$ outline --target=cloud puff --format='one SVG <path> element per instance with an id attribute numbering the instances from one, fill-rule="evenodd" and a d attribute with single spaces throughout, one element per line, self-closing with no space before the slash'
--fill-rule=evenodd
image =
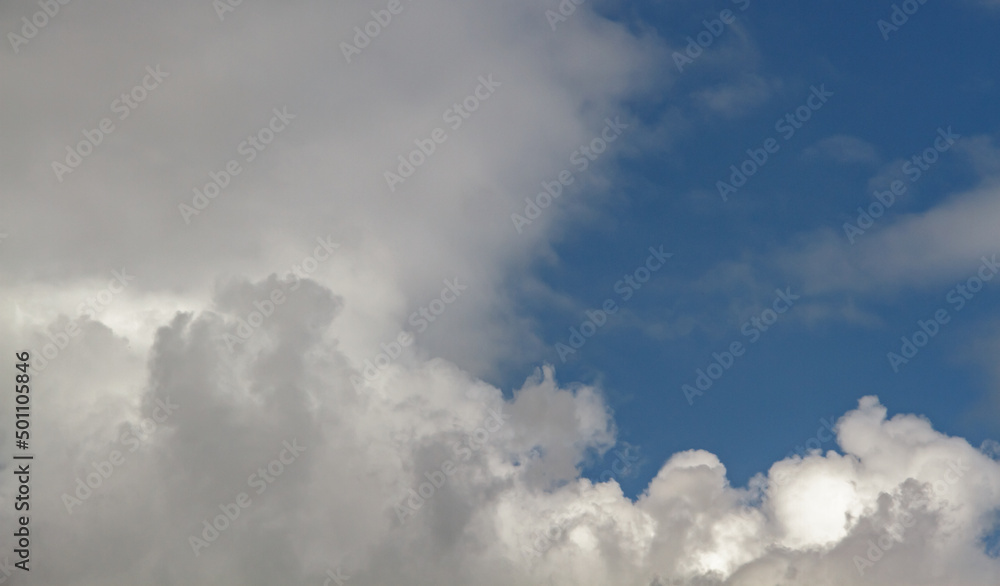
<path id="1" fill-rule="evenodd" d="M 237 330 L 251 301 L 292 283 L 272 277 L 253 283 L 239 280 L 219 285 L 211 308 L 178 315 L 158 329 L 146 366 L 135 366 L 135 355 L 110 333 L 88 332 L 88 344 L 69 347 L 53 366 L 62 376 L 39 375 L 48 391 L 37 396 L 39 452 L 35 502 L 46 503 L 34 516 L 38 551 L 68 552 L 38 563 L 36 574 L 48 584 L 210 584 L 323 583 L 328 570 L 350 576 L 351 583 L 688 584 L 887 584 L 987 584 L 1000 568 L 1000 562 L 987 556 L 979 539 L 992 530 L 1000 502 L 1000 463 L 961 440 L 938 433 L 924 417 L 888 414 L 875 397 L 866 397 L 834 426 L 840 451 L 782 459 L 744 488 L 730 486 L 720 459 L 700 449 L 671 456 L 635 502 L 625 497 L 615 481 L 594 484 L 578 475 L 589 454 L 608 451 L 615 443 L 615 423 L 599 388 L 559 384 L 550 366 L 536 372 L 510 398 L 443 360 L 399 360 L 390 374 L 359 390 L 348 380 L 355 372 L 333 336 L 343 303 L 331 290 L 307 279 L 243 343 L 227 349 L 224 336 Z M 95 391 L 103 371 L 142 372 L 137 391 L 116 396 Z M 88 492 L 77 483 L 94 481 L 115 449 L 125 460 Z M 16 486 L 6 479 L 1 487 L 8 499 Z M 242 492 L 250 503 L 234 510 Z M 226 511 L 240 514 L 224 524 Z"/>
<path id="2" fill-rule="evenodd" d="M 552 367 L 542 367 L 508 396 L 480 376 L 534 340 L 501 286 L 548 242 L 562 216 L 555 205 L 523 235 L 513 229 L 509 218 L 626 104 L 667 83 L 657 73 L 669 59 L 662 44 L 583 8 L 554 32 L 535 3 L 410 2 L 348 63 L 343 50 L 375 16 L 366 4 L 243 3 L 219 16 L 216 3 L 184 2 L 126 7 L 107 1 L 68 5 L 18 53 L 0 53 L 5 73 L 1 169 L 8 208 L 0 293 L 3 356 L 32 349 L 34 428 L 32 581 L 58 585 L 173 584 L 330 584 L 333 577 L 351 584 L 867 584 L 987 584 L 999 567 L 979 546 L 1000 503 L 1000 472 L 996 461 L 912 415 L 888 418 L 875 398 L 865 398 L 836 427 L 841 452 L 783 460 L 745 487 L 731 487 L 722 461 L 706 451 L 683 452 L 667 460 L 639 499 L 626 499 L 617 483 L 581 479 L 580 467 L 616 444 L 615 421 L 599 387 L 559 382 Z M 403 183 L 390 186 L 385 177 L 441 127 L 448 134 Z M 720 109 L 765 98 L 771 83 L 753 79 L 714 96 Z M 115 125 L 72 172 L 53 172 L 106 118 Z M 992 209 L 985 193 L 953 204 L 953 224 Z M 900 251 L 891 270 L 841 260 L 837 270 L 905 274 L 915 259 Z M 497 90 L 453 123 L 456 106 L 487 83 Z M 0 30 L 21 27 L 20 7 L 0 7 Z M 219 193 L 191 216 L 182 211 L 214 182 Z M 993 238 L 981 231 L 949 253 L 977 251 Z M 365 363 L 382 351 L 393 354 L 375 377 L 364 376 Z M 917 230 L 901 222 L 885 242 L 908 244 Z M 469 288 L 440 314 L 448 281 Z M 0 494 L 9 503 L 18 488 L 11 473 L 1 476 Z M 423 330 L 409 317 L 428 307 L 436 319 Z M 118 118 L 123 94 L 145 98 Z M 612 161 L 604 157 L 592 172 L 595 185 Z M 142 85 L 151 69 L 161 78 L 151 90 Z M 7 528 L 16 522 L 9 506 L 0 515 Z"/>

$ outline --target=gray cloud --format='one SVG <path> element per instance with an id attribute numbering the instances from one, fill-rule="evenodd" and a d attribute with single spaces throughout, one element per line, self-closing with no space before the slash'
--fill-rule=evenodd
<path id="1" fill-rule="evenodd" d="M 34 356 L 33 572 L 15 583 L 72 585 L 319 584 L 340 569 L 351 584 L 820 584 L 915 584 L 946 574 L 954 585 L 986 584 L 999 569 L 976 543 L 1000 503 L 1000 465 L 962 440 L 937 433 L 920 417 L 887 415 L 872 397 L 839 421 L 837 452 L 783 460 L 745 489 L 731 487 L 719 458 L 702 450 L 676 454 L 665 463 L 640 499 L 629 500 L 614 480 L 595 484 L 578 476 L 581 465 L 615 446 L 616 425 L 600 388 L 557 381 L 554 369 L 543 366 L 509 396 L 479 378 L 534 339 L 505 292 L 531 254 L 543 253 L 566 215 L 548 212 L 525 235 L 512 231 L 509 219 L 623 103 L 670 85 L 658 72 L 670 57 L 662 42 L 600 18 L 587 5 L 554 32 L 535 3 L 404 2 L 402 11 L 348 64 L 340 48 L 385 5 L 242 2 L 220 20 L 212 2 L 157 4 L 68 3 L 19 49 L 0 52 L 4 233 L 0 299 L 0 349 L 5 357 L 29 347 Z M 364 361 L 406 326 L 409 314 L 441 295 L 442 280 L 460 277 L 469 291 L 374 380 L 354 386 Z M 962 221 L 990 209 L 985 191 L 885 231 L 889 248 L 940 228 L 937 217 Z M 863 577 L 852 558 L 906 509 L 917 519 L 911 532 Z M 388 189 L 383 175 L 441 126 L 448 136 L 395 192 Z M 449 127 L 445 114 L 490 74 L 502 85 L 456 128 Z M 0 6 L 0 32 L 19 31 L 38 4 Z M 84 310 L 123 266 L 136 278 L 97 310 Z M 916 261 L 900 251 L 891 270 L 839 261 L 841 270 L 902 276 Z M 187 224 L 180 210 L 213 180 L 220 192 Z M 635 129 L 629 140 L 644 145 L 680 120 Z M 958 458 L 972 467 L 956 482 L 934 489 Z M 993 241 L 983 232 L 948 251 L 965 254 Z M 82 158 L 75 170 L 57 175 L 52 162 L 69 164 L 67 146 Z M 12 474 L 2 476 L 0 494 L 9 503 L 18 487 Z M 401 521 L 398 509 L 413 492 L 424 501 Z M 613 168 L 613 158 L 603 158 L 592 183 Z M 538 534 L 552 536 L 543 552 L 531 547 Z M 274 109 L 294 115 L 278 131 Z M 136 100 L 121 119 L 122 93 Z M 0 516 L 7 528 L 16 522 L 8 506 Z M 331 239 L 340 246 L 317 250 L 317 239 Z M 836 246 L 814 254 L 836 258 Z"/>

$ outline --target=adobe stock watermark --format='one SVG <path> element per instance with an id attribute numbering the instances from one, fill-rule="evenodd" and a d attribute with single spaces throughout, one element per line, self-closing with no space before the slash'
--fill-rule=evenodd
<path id="1" fill-rule="evenodd" d="M 184 203 L 179 204 L 179 212 L 186 225 L 190 225 L 192 217 L 200 214 L 232 181 L 234 177 L 242 173 L 243 169 L 238 160 L 234 158 L 225 163 L 222 170 L 209 172 L 209 181 L 201 188 L 193 188 L 194 195 L 190 206 Z M 286 130 L 296 115 L 289 113 L 286 105 L 280 108 L 272 108 L 273 115 L 267 124 L 238 144 L 236 148 L 237 154 L 243 155 L 244 162 L 248 164 L 254 161 L 260 154 L 264 152 L 280 133 Z"/>
<path id="2" fill-rule="evenodd" d="M 543 531 L 537 531 L 532 533 L 529 537 L 529 546 L 525 549 L 525 553 L 530 557 L 534 557 L 543 555 L 555 545 L 563 539 L 570 524 L 569 519 L 562 519 L 550 525 Z"/>
<path id="3" fill-rule="evenodd" d="M 857 238 L 862 235 L 874 225 L 896 201 L 896 197 L 901 196 L 907 192 L 908 186 L 900 180 L 893 180 L 890 185 L 890 189 L 883 192 L 875 191 L 874 196 L 878 201 L 871 203 L 867 208 L 857 207 L 858 215 L 855 223 L 845 222 L 843 228 L 846 236 L 852 245 L 856 242 Z M 940 155 L 950 150 L 962 136 L 953 132 L 951 125 L 947 129 L 939 128 L 933 144 L 920 153 L 915 154 L 901 166 L 900 170 L 909 180 L 911 184 L 917 182 L 940 159 Z"/>
<path id="4" fill-rule="evenodd" d="M 245 318 L 237 317 L 238 324 L 235 330 L 236 335 L 227 332 L 223 334 L 222 339 L 231 355 L 235 353 L 235 346 L 244 344 L 251 339 L 258 329 L 262 327 L 264 321 L 272 315 L 287 299 L 283 287 L 275 287 L 266 297 L 253 301 L 254 309 L 250 311 Z M 296 281 L 297 287 L 300 282 Z"/>
<path id="5" fill-rule="evenodd" d="M 616 115 L 614 122 L 609 118 L 605 118 L 605 126 L 600 133 L 585 145 L 581 145 L 570 154 L 569 161 L 576 171 L 564 169 L 559 172 L 554 180 L 541 182 L 543 191 L 539 192 L 533 200 L 528 197 L 523 198 L 526 203 L 523 216 L 516 213 L 511 213 L 511 218 L 514 228 L 518 234 L 522 233 L 524 227 L 530 225 L 541 216 L 542 210 L 548 208 L 554 200 L 560 197 L 564 189 L 575 181 L 574 172 L 583 172 L 607 150 L 609 145 L 617 140 L 629 125 L 621 122 Z"/>
<path id="6" fill-rule="evenodd" d="M 536 532 L 529 537 L 530 547 L 525 552 L 531 556 L 542 555 L 563 538 L 567 525 L 565 521 L 552 524 L 544 531 Z M 598 477 L 598 482 L 604 483 L 614 479 L 616 480 L 631 473 L 634 465 L 641 458 L 630 454 L 632 446 L 627 445 L 622 449 L 614 450 L 614 459 L 610 467 L 604 470 Z"/>
<path id="7" fill-rule="evenodd" d="M 20 48 L 38 35 L 61 11 L 61 7 L 69 4 L 71 0 L 38 0 L 37 5 L 42 9 L 27 17 L 22 17 L 21 22 L 23 23 L 20 30 L 20 35 L 14 32 L 9 32 L 7 36 L 15 54 L 20 54 Z"/>
<path id="8" fill-rule="evenodd" d="M 354 27 L 355 35 L 352 42 L 341 42 L 339 46 L 347 63 L 351 63 L 352 56 L 360 55 L 365 48 L 392 22 L 393 17 L 402 13 L 405 7 L 400 0 L 389 0 L 384 9 L 370 10 L 372 18 L 363 25 Z"/>
<path id="9" fill-rule="evenodd" d="M 711 46 L 716 39 L 720 38 L 725 31 L 727 26 L 733 24 L 736 20 L 736 15 L 732 10 L 724 9 L 719 14 L 717 19 L 701 21 L 704 29 L 695 36 L 687 36 L 688 43 L 683 52 L 675 51 L 672 56 L 679 72 L 683 72 L 685 66 L 693 64 L 695 60 L 703 54 L 704 50 Z M 750 5 L 750 0 L 731 0 L 733 4 L 737 4 L 741 12 L 746 10 Z"/>
<path id="10" fill-rule="evenodd" d="M 701 396 L 735 364 L 737 358 L 741 357 L 745 354 L 746 348 L 741 341 L 734 341 L 721 353 L 712 353 L 713 359 L 705 369 L 699 368 L 695 371 L 696 377 L 693 385 L 685 383 L 681 386 L 681 390 L 690 406 L 693 406 L 695 396 Z M 800 296 L 791 293 L 789 286 L 784 291 L 780 289 L 775 290 L 776 296 L 772 303 L 772 307 L 763 310 L 759 316 L 754 316 L 743 323 L 740 329 L 741 333 L 749 339 L 749 344 L 756 343 L 770 327 L 774 325 L 780 316 L 791 309 Z"/>
<path id="11" fill-rule="evenodd" d="M 62 183 L 65 176 L 76 170 L 97 148 L 109 136 L 116 130 L 114 121 L 107 117 L 100 120 L 95 128 L 81 130 L 84 138 L 75 145 L 67 145 L 65 149 L 67 153 L 63 162 L 53 161 L 51 166 L 58 182 Z M 112 101 L 110 105 L 111 112 L 117 114 L 118 121 L 123 121 L 147 99 L 151 92 L 160 86 L 170 73 L 162 70 L 158 63 L 155 67 L 149 66 L 145 67 L 146 74 L 142 79 L 140 84 L 133 86 L 130 91 L 123 93 Z"/>
<path id="12" fill-rule="evenodd" d="M 914 15 L 918 12 L 922 5 L 926 4 L 927 0 L 904 0 L 901 5 L 893 4 L 889 20 L 879 19 L 876 24 L 885 41 L 889 40 L 890 33 L 898 32 L 900 28 L 908 22 L 910 17 Z"/>
<path id="13" fill-rule="evenodd" d="M 836 419 L 833 415 L 828 418 L 821 418 L 816 433 L 802 445 L 798 445 L 785 456 L 786 460 L 796 456 L 803 458 L 812 453 L 818 451 L 822 454 L 822 446 L 835 439 L 835 429 Z M 784 486 L 792 477 L 784 470 L 780 470 L 768 479 L 768 483 L 774 486 Z M 758 508 L 744 505 L 739 514 L 745 519 L 752 520 L 759 512 Z"/>
<path id="14" fill-rule="evenodd" d="M 241 6 L 244 0 L 213 0 L 212 5 L 218 17 L 220 22 L 223 22 L 226 14 L 235 11 L 237 7 Z"/>
<path id="15" fill-rule="evenodd" d="M 332 257 L 333 251 L 340 248 L 340 244 L 332 241 L 332 234 L 325 237 L 316 237 L 317 246 L 313 250 L 311 254 L 306 256 L 300 263 L 292 265 L 290 269 L 291 274 L 295 276 L 295 284 L 289 291 L 295 291 L 299 288 L 301 279 L 306 279 L 318 269 L 321 263 Z"/>
<path id="16" fill-rule="evenodd" d="M 887 358 L 894 373 L 898 373 L 901 365 L 908 364 L 930 340 L 938 334 L 943 326 L 952 320 L 947 307 L 943 307 L 936 310 L 928 320 L 916 320 L 918 328 L 911 336 L 901 336 L 901 346 L 899 352 L 887 352 Z M 995 253 L 991 258 L 981 257 L 981 262 L 976 274 L 968 279 L 963 283 L 958 284 L 945 295 L 945 302 L 953 306 L 955 312 L 961 311 L 972 298 L 985 287 L 985 283 L 991 282 L 1000 270 Z"/>
<path id="17" fill-rule="evenodd" d="M 623 450 L 621 449 L 614 451 L 615 457 L 610 467 L 604 470 L 598 477 L 598 482 L 606 482 L 612 479 L 617 479 L 629 474 L 632 470 L 633 466 L 640 458 L 629 454 L 633 446 L 626 445 Z M 621 469 L 618 468 L 621 463 Z"/>
<path id="18" fill-rule="evenodd" d="M 201 538 L 192 535 L 187 538 L 195 557 L 200 557 L 201 551 L 207 548 L 238 519 L 244 509 L 252 505 L 252 500 L 247 492 L 241 492 L 236 495 L 234 502 L 217 505 L 221 512 L 210 521 L 203 520 Z M 298 444 L 297 437 L 290 442 L 286 439 L 283 443 L 283 448 L 275 459 L 271 460 L 266 466 L 262 466 L 248 477 L 247 483 L 250 488 L 256 488 L 256 495 L 262 495 L 283 473 L 286 467 L 295 462 L 306 448 Z"/>
<path id="19" fill-rule="evenodd" d="M 563 538 L 569 523 L 565 519 L 551 525 L 544 531 L 535 532 L 529 539 L 531 546 L 524 552 L 531 556 L 542 555 Z M 598 477 L 598 482 L 607 482 L 613 479 L 617 480 L 633 472 L 633 465 L 640 460 L 639 456 L 630 455 L 633 446 L 625 445 L 624 449 L 618 449 L 613 452 L 615 457 L 610 467 L 604 470 Z"/>
<path id="20" fill-rule="evenodd" d="M 835 439 L 834 430 L 836 419 L 833 415 L 828 418 L 821 418 L 819 421 L 820 425 L 817 429 L 816 433 L 805 442 L 804 445 L 798 445 L 786 455 L 786 459 L 796 455 L 802 458 L 815 451 L 821 451 L 823 445 Z M 779 481 L 778 484 L 783 484 L 783 481 Z"/>
<path id="21" fill-rule="evenodd" d="M 447 482 L 457 469 L 456 462 L 446 458 L 437 468 L 423 474 L 426 480 L 418 485 L 416 489 L 409 488 L 393 507 L 400 524 L 405 524 L 409 518 L 413 517 Z M 502 412 L 503 404 L 496 410 L 491 408 L 487 410 L 489 414 L 485 419 L 482 425 L 474 430 L 461 441 L 453 445 L 456 461 L 467 462 L 473 454 L 484 447 L 492 435 L 500 430 L 511 416 Z"/>
<path id="22" fill-rule="evenodd" d="M 113 278 L 109 281 L 108 286 L 99 291 L 95 296 L 89 297 L 77 306 L 76 311 L 94 321 L 102 311 L 111 305 L 116 295 L 124 291 L 135 278 L 123 267 L 121 271 L 115 270 L 111 271 Z M 64 350 L 70 345 L 71 341 L 83 333 L 74 321 L 68 321 L 62 331 L 58 331 L 53 335 L 46 327 L 45 334 L 50 343 L 43 344 L 40 353 L 32 349 L 31 355 L 35 358 L 29 367 L 36 373 L 41 373 L 46 369 L 49 362 L 54 360 Z"/>
<path id="23" fill-rule="evenodd" d="M 254 300 L 253 305 L 255 309 L 250 311 L 245 318 L 240 317 L 234 335 L 227 332 L 221 337 L 231 355 L 235 352 L 235 345 L 244 344 L 251 339 L 258 329 L 262 327 L 266 319 L 275 313 L 276 309 L 285 303 L 287 298 L 284 286 L 274 287 L 263 299 Z M 292 265 L 291 271 L 295 278 L 289 292 L 295 292 L 301 285 L 300 279 L 306 278 L 318 269 L 320 263 L 330 258 L 340 245 L 332 241 L 329 234 L 325 239 L 321 237 L 317 237 L 318 244 L 314 249 L 311 255 L 307 256 L 298 264 Z"/>
<path id="24" fill-rule="evenodd" d="M 616 314 L 619 308 L 615 299 L 610 297 L 605 299 L 600 309 L 590 310 L 585 311 L 586 319 L 579 325 L 579 329 L 573 327 L 569 327 L 570 335 L 567 341 L 569 345 L 559 342 L 554 346 L 562 362 L 565 363 L 568 355 L 573 354 L 585 345 L 588 339 L 594 336 L 598 330 L 606 324 L 609 314 Z M 649 281 L 652 275 L 660 269 L 674 253 L 663 252 L 663 244 L 657 248 L 649 247 L 650 254 L 642 265 L 616 282 L 613 289 L 618 294 L 622 302 L 628 301 L 643 285 Z"/>
<path id="25" fill-rule="evenodd" d="M 383 372 L 402 354 L 402 350 L 413 343 L 417 334 L 421 334 L 427 330 L 429 326 L 445 312 L 448 306 L 454 303 L 469 286 L 462 285 L 458 277 L 443 280 L 444 287 L 439 296 L 409 315 L 408 323 L 415 328 L 412 333 L 404 327 L 388 344 L 380 343 L 381 351 L 372 359 L 364 359 L 362 373 L 363 378 L 356 375 L 351 375 L 350 380 L 356 390 L 361 390 L 366 382 L 373 382 Z"/>
<path id="26" fill-rule="evenodd" d="M 835 439 L 834 429 L 836 421 L 836 417 L 832 416 L 828 418 L 821 418 L 816 433 L 802 445 L 798 445 L 785 456 L 785 460 L 797 456 L 802 459 L 814 452 L 822 452 L 822 446 Z M 780 487 L 788 483 L 791 477 L 784 469 L 775 473 L 773 477 L 768 477 L 769 484 Z M 747 507 L 741 511 L 741 515 L 746 518 L 752 518 L 756 509 Z"/>
<path id="27" fill-rule="evenodd" d="M 716 187 L 723 202 L 727 202 L 731 194 L 735 194 L 741 188 L 746 185 L 749 179 L 768 163 L 770 156 L 775 154 L 779 151 L 781 146 L 776 138 L 766 138 L 760 148 L 751 148 L 746 150 L 748 158 L 741 163 L 730 166 L 731 174 L 728 182 L 720 180 L 716 182 Z M 811 86 L 811 92 L 803 104 L 776 121 L 774 128 L 784 141 L 790 140 L 812 117 L 813 113 L 821 109 L 835 93 L 825 90 L 825 83 L 817 87 Z"/>
<path id="28" fill-rule="evenodd" d="M 62 493 L 61 499 L 69 515 L 73 515 L 73 507 L 78 507 L 92 496 L 126 461 L 126 454 L 116 449 L 110 452 L 107 458 L 98 462 L 91 461 L 93 471 L 86 474 L 83 478 L 77 477 L 73 494 Z M 123 432 L 116 441 L 128 447 L 128 453 L 133 453 L 157 431 L 158 425 L 164 423 L 170 415 L 179 409 L 179 405 L 173 404 L 168 396 L 165 402 L 157 398 L 150 418 L 143 418 L 137 427 L 132 427 Z"/>
<path id="29" fill-rule="evenodd" d="M 440 127 L 436 127 L 430 133 L 428 138 L 413 140 L 416 147 L 405 156 L 401 155 L 397 157 L 399 163 L 395 171 L 384 171 L 384 177 L 391 192 L 395 192 L 397 186 L 405 182 L 409 178 L 436 153 L 438 146 L 444 143 L 449 137 L 447 131 Z M 455 103 L 443 113 L 442 119 L 452 131 L 457 131 L 472 114 L 479 109 L 482 103 L 490 99 L 494 93 L 502 84 L 493 79 L 493 74 L 485 76 L 478 76 L 478 82 L 473 91 L 460 101 Z"/>
<path id="30" fill-rule="evenodd" d="M 894 547 L 895 543 L 903 543 L 906 530 L 913 527 L 917 522 L 908 510 L 901 510 L 898 521 L 884 528 L 884 532 L 875 540 L 869 539 L 865 557 L 855 554 L 853 561 L 860 576 L 882 559 Z M 948 487 L 957 484 L 962 477 L 972 469 L 959 458 L 948 463 L 948 469 L 942 479 L 929 484 L 931 491 L 936 498 L 941 499 L 945 497 Z M 929 504 L 931 499 L 924 497 L 913 503 L 917 506 Z"/>
<path id="31" fill-rule="evenodd" d="M 342 568 L 338 566 L 336 569 L 327 569 L 324 575 L 326 576 L 322 586 L 343 586 L 352 577 L 344 574 Z"/>
<path id="32" fill-rule="evenodd" d="M 545 11 L 545 17 L 552 31 L 556 30 L 558 24 L 568 21 L 570 17 L 576 13 L 577 7 L 583 4 L 587 0 L 561 0 L 557 7 L 558 12 L 554 11 L 550 9 Z"/>

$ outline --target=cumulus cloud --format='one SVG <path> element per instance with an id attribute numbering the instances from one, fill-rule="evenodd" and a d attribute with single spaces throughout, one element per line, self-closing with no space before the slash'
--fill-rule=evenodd
<path id="1" fill-rule="evenodd" d="M 508 267 L 518 267 L 546 243 L 547 227 L 565 218 L 556 205 L 520 235 L 509 218 L 569 163 L 569 155 L 603 129 L 605 119 L 622 115 L 621 103 L 659 85 L 650 72 L 662 51 L 654 39 L 638 37 L 584 9 L 555 34 L 534 5 L 470 6 L 447 2 L 410 3 L 348 64 L 343 49 L 372 18 L 372 8 L 357 2 L 318 7 L 303 3 L 238 7 L 219 20 L 211 2 L 183 2 L 170 8 L 99 2 L 81 8 L 69 4 L 27 44 L 0 56 L 8 75 L 3 89 L 5 142 L 12 154 L 4 159 L 6 217 L 4 287 L 51 286 L 70 294 L 72 306 L 47 308 L 75 315 L 76 298 L 87 296 L 85 284 L 123 266 L 135 274 L 134 295 L 169 297 L 174 309 L 196 309 L 206 302 L 221 266 L 232 275 L 284 274 L 303 262 L 320 238 L 330 238 L 342 247 L 309 276 L 338 283 L 337 292 L 346 298 L 344 348 L 357 362 L 398 330 L 398 323 L 439 294 L 442 280 L 458 278 L 469 284 L 469 294 L 424 336 L 423 345 L 483 372 L 530 335 L 512 314 L 504 289 Z M 446 139 L 394 192 L 386 179 L 438 127 Z M 106 118 L 115 126 L 72 172 L 57 176 L 53 168 Z M 212 182 L 225 183 L 204 210 L 182 211 Z M 0 30 L 17 30 L 22 24 L 20 7 L 0 8 Z M 122 97 L 138 85 L 143 99 L 121 120 Z M 154 90 L 142 89 L 148 66 L 166 75 Z M 269 130 L 275 109 L 294 117 L 276 134 Z M 475 346 L 457 342 L 465 329 L 481 333 Z M 613 161 L 605 156 L 589 171 L 597 176 Z M 222 174 L 234 160 L 240 173 L 227 181 Z M 492 94 L 480 90 L 480 78 L 491 80 Z M 275 134 L 267 145 L 247 139 Z M 43 87 L 38 86 L 37 71 L 49 72 Z M 126 312 L 117 302 L 109 312 Z"/>
<path id="2" fill-rule="evenodd" d="M 534 3 L 407 2 L 357 54 L 344 49 L 375 16 L 365 4 L 242 3 L 218 14 L 219 1 L 127 6 L 105 1 L 67 5 L 27 42 L 2 55 L 4 231 L 0 300 L 3 356 L 32 351 L 33 394 L 32 571 L 24 583 L 71 585 L 164 584 L 471 584 L 941 584 L 986 584 L 1000 569 L 979 544 L 1000 504 L 1000 468 L 995 460 L 915 416 L 888 417 L 876 398 L 866 398 L 836 426 L 840 451 L 783 460 L 745 487 L 730 486 L 723 463 L 705 450 L 675 454 L 634 501 L 613 481 L 594 483 L 580 476 L 582 466 L 616 445 L 617 425 L 600 388 L 563 381 L 546 365 L 508 394 L 482 380 L 498 363 L 537 342 L 507 295 L 516 269 L 547 248 L 563 217 L 555 204 L 520 234 L 509 217 L 568 164 L 567 156 L 623 112 L 623 105 L 671 82 L 652 74 L 671 61 L 661 41 L 600 17 L 585 4 L 554 32 Z M 766 99 L 777 83 L 752 76 L 712 96 L 720 110 Z M 385 178 L 440 128 L 446 135 L 402 183 Z M 0 7 L 0 31 L 21 30 L 24 6 Z M 962 218 L 988 207 L 989 192 L 954 207 Z M 639 145 L 673 122 L 654 122 L 627 139 Z M 603 157 L 581 184 L 614 172 L 613 158 Z M 6 472 L 0 493 L 10 503 L 19 487 Z M 963 253 L 993 242 L 985 231 Z M 5 506 L 0 519 L 13 528 L 14 512 Z"/>
<path id="3" fill-rule="evenodd" d="M 360 389 L 349 381 L 354 371 L 332 335 L 344 302 L 330 290 L 308 279 L 248 338 L 231 352 L 224 341 L 253 301 L 290 282 L 273 277 L 256 282 L 237 281 L 220 285 L 210 309 L 180 314 L 158 329 L 145 366 L 112 333 L 88 332 L 88 348 L 74 347 L 58 358 L 77 375 L 71 380 L 39 378 L 54 391 L 36 396 L 37 412 L 57 415 L 38 421 L 39 474 L 34 502 L 45 503 L 34 516 L 39 551 L 68 553 L 38 560 L 38 580 L 61 584 L 217 584 L 322 583 L 330 574 L 350 576 L 350 583 L 483 584 L 887 584 L 986 584 L 1000 569 L 1000 561 L 987 556 L 979 539 L 991 531 L 1000 502 L 1000 463 L 962 440 L 939 433 L 921 416 L 888 414 L 875 397 L 866 397 L 834 426 L 839 450 L 783 459 L 742 488 L 729 485 L 724 464 L 713 454 L 696 449 L 671 456 L 638 499 L 626 499 L 615 480 L 596 484 L 578 475 L 589 454 L 605 452 L 615 444 L 614 419 L 599 388 L 557 382 L 552 367 L 541 368 L 506 400 L 499 390 L 443 360 L 422 361 L 410 355 L 392 365 L 390 374 Z M 101 372 L 143 373 L 134 392 L 114 396 L 98 392 Z M 116 449 L 125 459 L 100 476 Z M 14 484 L 4 482 L 4 496 L 11 499 Z M 79 394 L 101 399 L 80 403 Z"/>

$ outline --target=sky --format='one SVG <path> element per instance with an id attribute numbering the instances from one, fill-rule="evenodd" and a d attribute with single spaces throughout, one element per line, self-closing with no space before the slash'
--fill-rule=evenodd
<path id="1" fill-rule="evenodd" d="M 1000 127 L 996 0 L 856 1 L 774 5 L 755 0 L 632 2 L 621 0 L 319 2 L 238 0 L 119 3 L 38 0 L 0 5 L 0 375 L 10 384 L 0 400 L 0 584 L 56 586 L 334 584 L 737 586 L 991 586 L 1000 580 L 1000 315 L 994 278 L 1000 271 Z"/>

